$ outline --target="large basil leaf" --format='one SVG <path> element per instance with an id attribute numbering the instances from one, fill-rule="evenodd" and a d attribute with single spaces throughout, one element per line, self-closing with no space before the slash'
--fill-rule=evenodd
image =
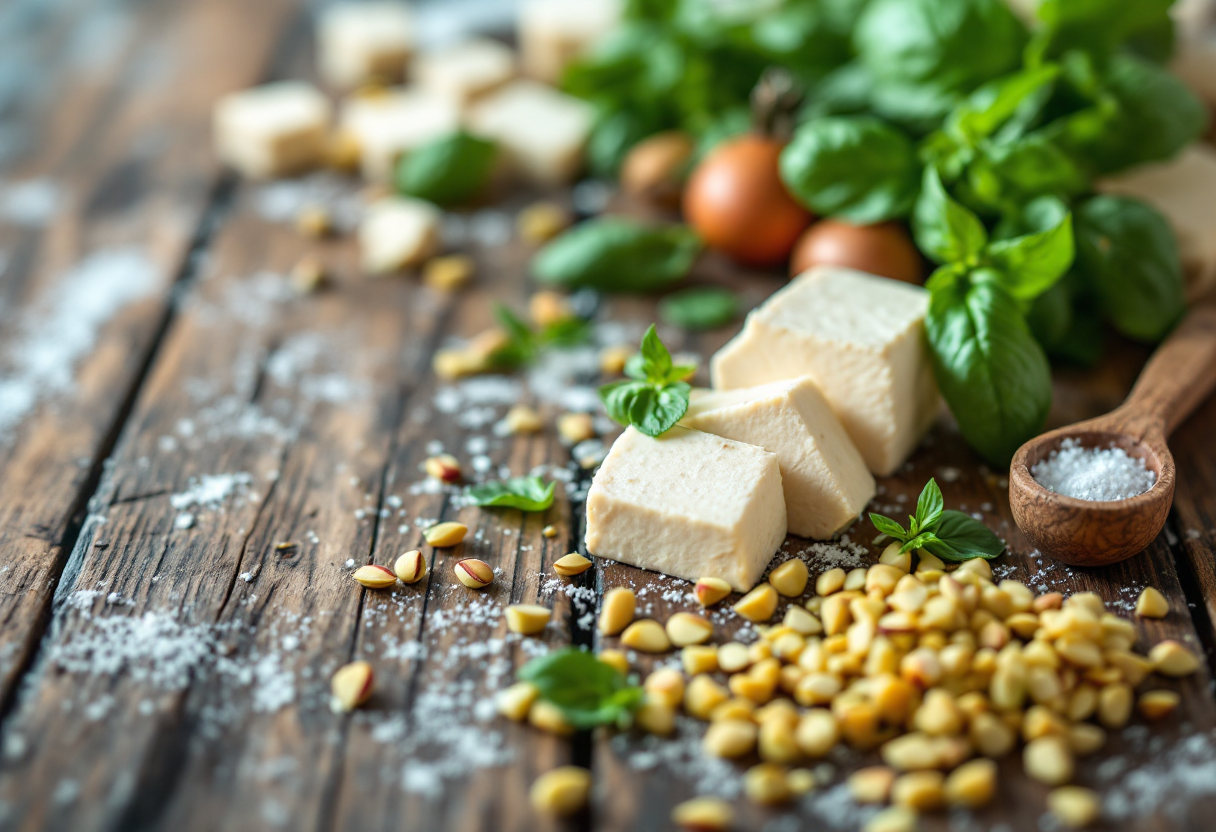
<path id="1" fill-rule="evenodd" d="M 986 249 L 986 260 L 1002 274 L 998 282 L 1011 296 L 1020 301 L 1030 302 L 1053 286 L 1067 271 L 1072 264 L 1074 256 L 1074 243 L 1071 216 L 1067 214 L 1058 225 L 1048 230 L 1014 238 L 994 241 Z"/>
<path id="2" fill-rule="evenodd" d="M 1006 466 L 1018 447 L 1041 431 L 1051 403 L 1051 378 L 1047 358 L 1029 330 L 1015 299 L 995 284 L 958 282 L 932 292 L 926 326 L 936 379 L 966 441 L 993 465 Z"/>
<path id="3" fill-rule="evenodd" d="M 1115 196 L 1097 196 L 1080 205 L 1075 213 L 1078 255 L 1076 267 L 1088 288 L 1097 296 L 1104 315 L 1118 331 L 1129 337 L 1148 342 L 1157 342 L 1173 327 L 1185 310 L 1184 280 L 1177 246 L 1172 230 L 1163 216 L 1149 205 L 1134 199 Z"/>
<path id="4" fill-rule="evenodd" d="M 396 183 L 400 192 L 445 206 L 462 203 L 473 197 L 485 186 L 491 175 L 497 155 L 495 143 L 461 132 L 433 140 L 403 157 L 396 170 Z"/>
<path id="5" fill-rule="evenodd" d="M 539 282 L 571 288 L 588 287 L 611 292 L 644 292 L 662 289 L 681 279 L 688 273 L 702 246 L 696 234 L 686 226 L 654 227 L 619 218 L 601 218 L 582 223 L 546 245 L 533 260 L 533 274 Z"/>
<path id="6" fill-rule="evenodd" d="M 739 296 L 731 290 L 719 287 L 693 287 L 664 297 L 658 304 L 659 317 L 665 322 L 692 331 L 713 329 L 731 322 L 739 314 Z"/>
<path id="7" fill-rule="evenodd" d="M 1050 55 L 1059 54 L 1071 49 L 1078 49 L 1090 52 L 1100 57 L 1108 56 L 1128 40 L 1158 39 L 1163 25 L 1169 29 L 1173 29 L 1169 14 L 1175 0 L 1041 0 L 1036 9 L 1036 15 L 1045 25 L 1041 35 L 1046 41 L 1044 52 Z"/>
<path id="8" fill-rule="evenodd" d="M 932 166 L 925 168 L 924 183 L 914 209 L 912 226 L 916 242 L 921 251 L 938 263 L 962 263 L 975 260 L 987 244 L 987 232 L 979 218 L 969 210 L 952 199 L 946 191 L 936 170 Z"/>
<path id="9" fill-rule="evenodd" d="M 821 215 L 837 216 L 859 224 L 869 224 L 907 215 L 915 199 L 920 171 L 913 146 L 909 138 L 898 129 L 870 116 L 822 117 L 804 124 L 781 154 L 780 165 L 783 180 L 793 195 L 812 210 Z"/>
<path id="10" fill-rule="evenodd" d="M 519 670 L 517 677 L 536 686 L 541 697 L 558 707 L 567 721 L 576 728 L 585 730 L 599 725 L 620 723 L 628 720 L 631 713 L 641 707 L 646 695 L 642 688 L 629 685 L 623 674 L 613 667 L 599 660 L 590 652 L 568 647 L 531 660 Z"/>
<path id="11" fill-rule="evenodd" d="M 940 522 L 934 532 L 933 537 L 925 541 L 923 548 L 945 561 L 957 562 L 975 558 L 991 559 L 1000 555 L 1005 549 L 1004 543 L 983 523 L 962 512 L 954 510 L 942 511 Z"/>
<path id="12" fill-rule="evenodd" d="M 556 481 L 551 481 L 546 485 L 539 476 L 517 477 L 504 481 L 491 481 L 472 486 L 468 490 L 467 494 L 473 504 L 480 506 L 507 507 L 529 512 L 539 512 L 548 509 L 553 503 Z"/>

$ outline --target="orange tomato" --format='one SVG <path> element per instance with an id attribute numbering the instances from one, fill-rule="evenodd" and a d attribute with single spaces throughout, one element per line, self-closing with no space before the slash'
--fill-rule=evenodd
<path id="1" fill-rule="evenodd" d="M 811 220 L 811 214 L 792 198 L 781 181 L 777 162 L 784 143 L 760 135 L 748 134 L 722 143 L 708 154 L 695 169 L 684 192 L 683 208 L 685 217 L 709 247 L 719 250 L 741 263 L 757 266 L 776 265 L 787 258 L 799 235 Z"/>
<path id="2" fill-rule="evenodd" d="M 843 266 L 881 276 L 916 284 L 923 281 L 922 259 L 904 226 L 891 222 L 869 225 L 856 225 L 834 219 L 824 219 L 808 228 L 795 245 L 790 264 L 790 276 L 795 276 L 814 266 L 824 264 Z"/>

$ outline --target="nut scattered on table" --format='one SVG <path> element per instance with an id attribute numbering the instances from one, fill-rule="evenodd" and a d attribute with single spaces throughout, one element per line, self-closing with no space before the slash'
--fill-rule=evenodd
<path id="1" fill-rule="evenodd" d="M 787 597 L 797 597 L 802 594 L 808 582 L 809 572 L 806 563 L 798 558 L 794 558 L 773 569 L 768 579 L 768 583 L 780 594 Z"/>
<path id="2" fill-rule="evenodd" d="M 702 644 L 708 641 L 713 635 L 713 625 L 708 619 L 692 613 L 684 612 L 677 612 L 668 618 L 665 627 L 666 632 L 671 644 L 677 647 Z"/>
<path id="3" fill-rule="evenodd" d="M 671 648 L 671 643 L 663 626 L 653 619 L 642 619 L 629 624 L 621 635 L 621 643 L 626 646 L 642 652 L 653 653 L 660 653 L 665 652 Z"/>
<path id="4" fill-rule="evenodd" d="M 734 810 L 728 802 L 719 798 L 709 797 L 699 797 L 681 803 L 673 809 L 671 818 L 674 824 L 687 832 L 727 832 L 734 822 Z"/>
<path id="5" fill-rule="evenodd" d="M 424 531 L 424 538 L 429 545 L 438 548 L 454 547 L 462 542 L 467 534 L 468 528 L 464 524 L 449 521 L 434 525 Z"/>
<path id="6" fill-rule="evenodd" d="M 1165 618 L 1169 612 L 1169 604 L 1164 595 L 1154 587 L 1146 587 L 1140 595 L 1136 603 L 1135 611 L 1138 616 L 1150 618 Z"/>
<path id="7" fill-rule="evenodd" d="M 518 682 L 498 692 L 495 701 L 497 712 L 507 718 L 518 723 L 526 720 L 532 707 L 539 695 L 539 689 L 530 682 Z"/>
<path id="8" fill-rule="evenodd" d="M 427 458 L 423 466 L 427 475 L 444 483 L 451 484 L 459 482 L 462 477 L 462 470 L 459 461 L 453 456 L 449 454 L 441 454 Z"/>
<path id="9" fill-rule="evenodd" d="M 554 525 L 547 525 L 542 529 L 542 534 L 545 538 L 550 539 L 557 537 L 558 531 Z"/>
<path id="10" fill-rule="evenodd" d="M 599 357 L 600 370 L 604 375 L 615 376 L 623 373 L 628 360 L 636 351 L 635 347 L 628 345 L 614 345 L 603 348 L 600 352 Z"/>
<path id="11" fill-rule="evenodd" d="M 543 814 L 558 817 L 568 817 L 582 810 L 587 802 L 591 784 L 591 773 L 583 768 L 572 766 L 565 766 L 550 771 L 540 776 L 532 785 L 529 796 L 531 804 L 536 811 Z"/>
<path id="12" fill-rule="evenodd" d="M 560 437 L 567 443 L 573 445 L 595 437 L 596 434 L 592 417 L 589 413 L 567 413 L 559 417 L 557 423 L 557 429 Z"/>
<path id="13" fill-rule="evenodd" d="M 457 562 L 453 567 L 459 581 L 465 586 L 472 589 L 481 589 L 492 584 L 494 577 L 493 569 L 482 560 L 469 558 Z"/>
<path id="14" fill-rule="evenodd" d="M 578 553 L 570 553 L 554 562 L 553 569 L 557 574 L 563 577 L 574 577 L 588 570 L 594 564 L 591 560 Z"/>
<path id="15" fill-rule="evenodd" d="M 535 635 L 543 631 L 551 618 L 552 611 L 544 606 L 529 604 L 515 604 L 507 607 L 505 613 L 508 629 L 512 632 L 524 635 Z"/>
<path id="16" fill-rule="evenodd" d="M 423 265 L 422 276 L 424 284 L 439 291 L 454 292 L 464 287 L 474 275 L 475 265 L 473 258 L 467 255 L 445 255 L 430 259 Z"/>
<path id="17" fill-rule="evenodd" d="M 636 606 L 636 597 L 633 591 L 626 587 L 616 587 L 609 590 L 604 594 L 598 628 L 602 634 L 611 636 L 619 634 L 632 622 Z"/>
<path id="18" fill-rule="evenodd" d="M 523 209 L 519 214 L 516 221 L 517 229 L 520 239 L 527 243 L 537 245 L 547 242 L 555 237 L 571 224 L 571 217 L 565 209 L 555 203 L 547 202 L 537 202 Z"/>
<path id="19" fill-rule="evenodd" d="M 704 577 L 698 579 L 694 586 L 694 594 L 699 604 L 703 607 L 709 607 L 726 598 L 731 593 L 731 587 L 726 581 L 715 577 Z"/>
<path id="20" fill-rule="evenodd" d="M 357 661 L 339 668 L 331 678 L 331 708 L 337 712 L 350 712 L 369 699 L 374 689 L 374 674 L 371 665 L 364 661 Z"/>
<path id="21" fill-rule="evenodd" d="M 543 421 L 537 412 L 529 406 L 520 404 L 512 406 L 504 418 L 504 424 L 509 434 L 527 434 L 539 432 L 543 427 Z"/>
<path id="22" fill-rule="evenodd" d="M 550 291 L 541 291 L 532 295 L 529 301 L 529 315 L 536 326 L 543 328 L 575 318 L 575 314 L 567 298 L 558 292 Z"/>
<path id="23" fill-rule="evenodd" d="M 427 571 L 427 561 L 420 550 L 410 550 L 398 557 L 394 565 L 394 570 L 396 577 L 406 584 L 413 584 L 425 578 Z"/>
<path id="24" fill-rule="evenodd" d="M 391 570 L 386 567 L 375 564 L 370 564 L 359 567 L 352 574 L 353 579 L 365 587 L 375 589 L 382 589 L 395 585 L 397 581 L 397 575 Z"/>
<path id="25" fill-rule="evenodd" d="M 770 620 L 775 612 L 778 601 L 778 593 L 769 583 L 762 583 L 746 594 L 733 607 L 734 611 L 748 620 L 754 622 L 761 622 Z"/>

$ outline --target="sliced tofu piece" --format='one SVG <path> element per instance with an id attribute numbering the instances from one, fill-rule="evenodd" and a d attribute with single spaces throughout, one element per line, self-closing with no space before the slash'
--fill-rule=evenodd
<path id="1" fill-rule="evenodd" d="M 358 232 L 363 270 L 373 274 L 382 274 L 417 265 L 436 253 L 440 241 L 440 211 L 428 202 L 407 197 L 390 197 L 379 200 L 367 208 Z"/>
<path id="2" fill-rule="evenodd" d="M 362 2 L 331 4 L 319 14 L 316 33 L 320 74 L 328 83 L 345 89 L 370 81 L 393 83 L 401 81 L 413 50 L 414 26 L 412 15 L 407 4 L 392 2 Z"/>
<path id="3" fill-rule="evenodd" d="M 411 66 L 411 79 L 421 87 L 449 99 L 462 109 L 480 96 L 500 87 L 515 77 L 517 73 L 515 56 L 512 50 L 498 41 L 481 38 L 468 41 L 437 51 L 416 56 Z"/>
<path id="4" fill-rule="evenodd" d="M 403 155 L 431 141 L 456 131 L 460 125 L 460 110 L 452 100 L 429 91 L 411 87 L 397 89 L 376 95 L 352 97 L 345 102 L 341 118 L 341 130 L 354 140 L 359 149 L 361 172 L 366 179 L 375 182 L 388 182 L 392 180 L 397 163 Z"/>
<path id="5" fill-rule="evenodd" d="M 754 446 L 677 426 L 655 439 L 629 427 L 617 440 L 595 476 L 587 498 L 586 548 L 592 554 L 693 581 L 701 577 L 720 577 L 738 591 L 746 591 L 756 583 L 786 536 L 786 516 L 777 456 Z"/>
<path id="6" fill-rule="evenodd" d="M 566 66 L 589 49 L 595 42 L 617 27 L 621 17 L 622 0 L 524 0 L 519 6 L 517 21 L 517 41 L 520 47 L 522 65 L 527 76 L 551 84 L 557 84 Z"/>
<path id="7" fill-rule="evenodd" d="M 304 82 L 287 81 L 273 83 L 227 95 L 216 103 L 213 116 L 214 137 L 218 157 L 248 177 L 269 178 L 297 173 L 317 166 L 324 158 L 332 109 L 330 103 L 316 88 Z"/>
<path id="8" fill-rule="evenodd" d="M 813 379 L 804 377 L 747 388 L 725 391 L 695 391 L 688 411 L 681 425 L 763 448 L 777 455 L 781 471 L 789 533 L 826 541 L 850 525 L 875 494 L 876 484 L 865 463 Z"/>
<path id="9" fill-rule="evenodd" d="M 710 360 L 713 388 L 729 390 L 809 375 L 814 379 L 873 474 L 883 476 L 891 474 L 903 463 L 935 419 L 939 399 L 924 335 L 924 319 L 928 306 L 928 293 L 923 288 L 841 267 L 821 266 L 804 273 L 749 314 L 743 330 Z"/>
<path id="10" fill-rule="evenodd" d="M 1166 217 L 1176 234 L 1186 279 L 1188 299 L 1194 300 L 1216 286 L 1216 149 L 1200 143 L 1186 149 L 1171 161 L 1142 166 L 1117 177 L 1099 182 L 1096 188 L 1102 192 L 1138 198 L 1152 205 Z"/>
<path id="11" fill-rule="evenodd" d="M 590 104 L 535 82 L 515 81 L 488 95 L 471 108 L 468 117 L 468 125 L 473 132 L 499 142 L 507 166 L 533 184 L 544 187 L 565 185 L 578 174 L 583 162 L 583 152 L 594 122 L 594 111 Z"/>

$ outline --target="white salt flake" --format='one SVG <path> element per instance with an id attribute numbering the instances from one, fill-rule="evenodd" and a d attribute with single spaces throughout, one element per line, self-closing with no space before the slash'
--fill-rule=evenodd
<path id="1" fill-rule="evenodd" d="M 1050 491 L 1080 499 L 1094 501 L 1114 501 L 1126 499 L 1148 491 L 1155 484 L 1156 474 L 1146 468 L 1144 460 L 1130 455 L 1122 448 L 1087 448 L 1074 438 L 1065 438 L 1058 449 L 1052 451 L 1048 457 L 1035 464 L 1031 470 L 1033 478 Z"/>

